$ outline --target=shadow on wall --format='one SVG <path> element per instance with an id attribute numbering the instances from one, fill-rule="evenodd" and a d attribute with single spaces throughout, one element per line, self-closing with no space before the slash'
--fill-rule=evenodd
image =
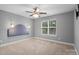
<path id="1" fill-rule="evenodd" d="M 28 27 L 27 29 L 24 25 L 20 24 L 19 24 L 15 25 L 15 26 L 8 29 L 7 30 L 7 36 L 9 37 L 22 35 L 29 35 Z"/>

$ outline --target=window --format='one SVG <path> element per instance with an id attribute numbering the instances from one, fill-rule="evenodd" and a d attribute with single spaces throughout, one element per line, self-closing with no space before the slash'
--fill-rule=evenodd
<path id="1" fill-rule="evenodd" d="M 42 23 L 42 27 L 48 27 L 48 25 L 47 21 Z"/>
<path id="2" fill-rule="evenodd" d="M 43 21 L 41 24 L 41 30 L 42 34 L 52 35 L 56 35 L 56 20 L 51 20 L 47 21 Z"/>

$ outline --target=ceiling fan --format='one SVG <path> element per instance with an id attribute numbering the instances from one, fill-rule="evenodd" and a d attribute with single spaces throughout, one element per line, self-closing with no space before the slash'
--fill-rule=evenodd
<path id="1" fill-rule="evenodd" d="M 36 17 L 34 18 L 40 17 L 41 14 L 48 14 L 45 12 L 40 12 L 40 9 L 37 7 L 35 7 L 35 9 L 34 7 L 32 11 L 25 11 L 32 14 L 30 16 Z"/>

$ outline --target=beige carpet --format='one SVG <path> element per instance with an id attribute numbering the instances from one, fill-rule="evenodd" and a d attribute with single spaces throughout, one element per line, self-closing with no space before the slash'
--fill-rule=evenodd
<path id="1" fill-rule="evenodd" d="M 75 55 L 75 51 L 73 47 L 73 46 L 61 44 L 53 42 L 45 41 L 47 40 L 33 39 L 26 40 L 28 39 L 25 40 L 21 42 L 9 45 L 8 46 L 0 47 L 0 55 L 7 55 L 5 54 L 10 55 Z"/>

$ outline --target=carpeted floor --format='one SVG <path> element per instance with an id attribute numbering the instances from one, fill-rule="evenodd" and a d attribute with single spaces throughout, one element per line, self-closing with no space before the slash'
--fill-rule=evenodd
<path id="1" fill-rule="evenodd" d="M 27 39 L 18 43 L 12 44 L 7 46 L 1 47 L 0 48 L 0 55 L 75 55 L 76 54 L 73 46 L 62 44 L 57 43 L 44 40 L 40 40 L 39 38 L 37 39 L 32 38 L 32 39 L 27 40 Z"/>

